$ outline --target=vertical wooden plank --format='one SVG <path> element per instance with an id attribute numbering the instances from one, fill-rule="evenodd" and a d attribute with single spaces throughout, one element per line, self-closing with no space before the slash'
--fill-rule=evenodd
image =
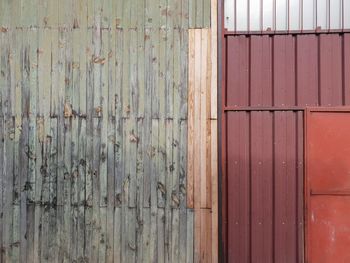
<path id="1" fill-rule="evenodd" d="M 201 46 L 202 48 L 201 41 L 202 31 L 198 29 L 195 32 L 195 70 L 194 68 L 195 73 L 194 80 L 195 80 L 194 89 L 194 126 L 195 131 L 199 131 L 199 135 L 194 135 L 194 206 L 195 210 L 194 221 L 195 227 L 194 233 L 196 241 L 194 245 L 194 261 L 197 262 L 200 260 L 200 252 L 201 244 L 200 233 L 201 219 L 200 215 L 201 197 L 201 158 L 201 143 L 202 131 L 200 130 L 201 126 L 201 109 L 200 105 L 201 101 L 201 71 L 202 61 L 201 57 L 202 53 Z"/>
<path id="2" fill-rule="evenodd" d="M 149 149 L 147 149 L 147 158 L 149 161 L 149 163 L 145 162 L 146 166 L 145 169 L 143 186 L 144 188 L 144 207 L 150 207 L 151 203 L 151 179 L 152 175 L 153 175 L 151 171 L 152 167 L 152 161 L 155 154 L 155 150 L 152 144 L 153 133 L 152 124 L 153 121 L 151 117 L 152 115 L 152 107 L 153 103 L 152 99 L 153 81 L 155 77 L 153 73 L 153 52 L 154 48 L 151 41 L 151 37 L 152 31 L 146 28 L 144 32 L 144 47 L 145 51 L 144 56 L 144 83 L 145 81 L 144 90 L 144 98 L 145 102 L 151 102 L 149 103 L 144 103 L 144 108 L 143 113 L 145 117 L 145 127 L 149 132 L 149 139 L 147 142 Z M 147 17 L 148 8 L 146 8 L 145 12 Z"/>
<path id="3" fill-rule="evenodd" d="M 123 247 L 122 238 L 122 210 L 121 206 L 125 205 L 123 189 L 124 179 L 125 175 L 124 166 L 124 160 L 125 156 L 124 151 L 125 151 L 124 128 L 124 124 L 123 119 L 120 119 L 121 111 L 117 111 L 118 114 L 116 118 L 115 146 L 115 177 L 114 194 L 115 202 L 114 225 L 114 261 L 122 261 L 122 251 Z"/>
<path id="4" fill-rule="evenodd" d="M 78 235 L 78 224 L 79 194 L 78 184 L 79 176 L 79 161 L 78 157 L 79 141 L 79 119 L 72 118 L 72 139 L 71 143 L 72 151 L 72 158 L 71 163 L 72 167 L 71 174 L 71 212 L 70 225 L 71 229 L 69 237 L 72 243 L 70 247 L 69 253 L 73 261 L 77 261 L 78 257 L 77 253 L 79 244 Z M 74 68 L 73 70 L 73 80 L 74 78 Z M 74 92 L 74 82 L 73 84 L 73 94 Z M 72 99 L 74 100 L 74 96 Z"/>
<path id="5" fill-rule="evenodd" d="M 80 116 L 86 116 L 87 112 L 87 104 L 86 106 L 87 98 L 86 99 L 87 91 L 87 86 L 88 68 L 90 57 L 87 56 L 92 52 L 90 45 L 91 43 L 88 38 L 89 34 L 89 30 L 87 28 L 87 19 L 86 15 L 88 11 L 87 8 L 87 2 L 81 2 L 80 12 L 82 17 L 80 21 L 81 21 L 79 32 L 80 32 L 80 43 L 82 43 L 82 47 L 80 47 L 80 51 L 79 58 L 80 59 L 79 66 L 79 110 L 78 112 Z"/>
<path id="6" fill-rule="evenodd" d="M 27 230 L 27 253 L 26 258 L 29 263 L 34 262 L 34 257 L 35 253 L 34 249 L 35 225 L 35 197 L 37 173 L 36 174 L 37 144 L 36 142 L 37 138 L 37 132 L 36 117 L 39 109 L 38 96 L 38 47 L 39 43 L 38 42 L 39 30 L 34 30 L 27 36 L 27 44 L 29 44 L 30 49 L 29 53 L 30 71 L 29 97 L 30 95 L 29 106 L 28 131 L 27 155 L 28 157 L 28 178 L 24 188 L 27 190 Z M 38 21 L 39 25 L 40 21 Z"/>
<path id="7" fill-rule="evenodd" d="M 137 124 L 138 100 L 138 92 L 137 83 L 138 71 L 137 54 L 138 56 L 137 47 L 137 33 L 136 29 L 132 29 L 129 32 L 130 36 L 129 61 L 129 77 L 129 85 L 128 89 L 129 95 L 129 102 L 130 118 L 128 121 L 128 125 L 127 145 L 130 149 L 129 155 L 129 159 L 128 170 L 125 172 L 129 174 L 129 192 L 128 201 L 129 207 L 136 207 L 137 183 L 137 165 L 135 165 L 137 162 L 137 146 L 140 139 L 138 135 Z M 131 26 L 133 28 L 135 27 L 132 24 Z"/>
<path id="8" fill-rule="evenodd" d="M 188 86 L 189 86 L 189 51 L 189 32 L 190 31 L 181 29 L 179 33 L 180 33 L 180 62 L 179 60 L 180 66 L 180 85 L 179 89 L 180 103 L 179 108 L 180 106 L 180 118 L 183 119 L 187 119 L 188 117 L 188 96 L 190 91 Z"/>
<path id="9" fill-rule="evenodd" d="M 43 29 L 38 31 L 39 36 L 38 51 L 38 101 L 41 103 L 38 103 L 38 111 L 40 115 L 47 117 L 50 113 L 50 109 L 49 102 L 50 104 L 51 86 L 51 82 L 53 85 L 52 89 L 56 89 L 55 88 L 57 84 L 54 82 L 58 79 L 51 79 L 51 76 L 56 78 L 57 70 L 57 60 L 56 52 L 57 48 L 57 42 L 51 42 L 51 36 L 56 35 L 57 37 L 57 31 L 55 30 Z M 51 59 L 53 59 L 52 68 L 47 65 L 51 65 Z M 52 94 L 53 97 L 56 94 Z M 51 48 L 53 49 L 51 53 Z"/>
<path id="10" fill-rule="evenodd" d="M 122 0 L 117 0 L 112 2 L 116 3 L 115 4 L 113 9 L 115 9 L 115 24 L 117 29 L 122 28 L 123 22 L 123 7 L 124 1 Z"/>
<path id="11" fill-rule="evenodd" d="M 93 239 L 92 231 L 93 227 L 92 222 L 93 222 L 92 217 L 92 204 L 93 192 L 92 188 L 93 180 L 93 125 L 92 118 L 88 117 L 86 121 L 86 152 L 85 157 L 86 155 L 85 186 L 85 200 L 84 198 L 85 208 L 84 224 L 85 226 L 84 233 L 85 237 L 84 250 L 84 258 L 90 258 L 92 247 L 92 237 Z M 88 95 L 91 92 L 89 91 Z"/>
<path id="12" fill-rule="evenodd" d="M 47 155 L 49 162 L 48 172 L 50 173 L 49 180 L 50 180 L 49 185 L 49 235 L 50 235 L 48 244 L 49 248 L 49 253 L 48 262 L 58 262 L 59 260 L 58 256 L 57 239 L 57 183 L 58 169 L 57 165 L 58 161 L 58 118 L 50 118 L 50 129 L 46 135 L 46 140 L 50 142 L 51 148 Z"/>
<path id="13" fill-rule="evenodd" d="M 152 74 L 154 74 L 154 83 L 152 91 L 152 118 L 162 118 L 165 114 L 165 96 L 166 74 L 165 70 L 166 66 L 166 30 L 162 29 L 158 29 L 155 33 L 151 35 L 151 40 L 155 48 L 155 54 L 153 59 L 154 61 L 153 65 L 154 65 Z"/>
<path id="14" fill-rule="evenodd" d="M 217 26 L 218 26 L 217 20 L 218 4 L 217 0 L 211 0 L 211 80 L 210 97 L 211 103 L 210 107 L 211 117 L 213 119 L 217 119 L 217 109 L 218 107 L 217 92 L 218 84 L 217 86 L 218 78 L 218 50 L 217 46 L 218 38 Z"/>
<path id="15" fill-rule="evenodd" d="M 174 55 L 179 56 L 179 53 L 175 54 L 174 51 L 174 30 L 172 29 L 168 29 L 166 35 L 166 66 L 165 71 L 164 73 L 166 77 L 165 80 L 166 89 L 165 90 L 165 114 L 166 118 L 171 118 L 173 117 L 174 107 L 173 103 L 174 95 L 174 75 L 173 77 L 174 71 Z M 162 108 L 159 109 L 162 110 Z"/>
<path id="16" fill-rule="evenodd" d="M 106 262 L 106 227 L 107 213 L 106 209 L 107 205 L 107 163 L 108 127 L 108 87 L 109 89 L 108 80 L 108 62 L 109 59 L 108 50 L 109 30 L 102 30 L 102 34 L 101 53 L 101 57 L 108 61 L 106 62 L 101 65 L 101 82 L 100 86 L 101 92 L 101 106 L 102 112 L 101 135 L 101 141 L 99 153 L 100 155 L 99 171 L 100 183 L 100 195 L 99 199 L 100 211 L 100 221 L 101 227 L 99 255 L 99 262 Z"/>
<path id="17" fill-rule="evenodd" d="M 143 227 L 142 244 L 142 261 L 145 262 L 152 262 L 151 255 L 151 250 L 150 250 L 152 246 L 151 245 L 151 208 L 143 208 Z"/>
<path id="18" fill-rule="evenodd" d="M 1 115 L 0 117 L 0 168 L 0 212 L 3 216 L 4 214 L 4 206 L 3 195 L 5 182 L 4 177 L 5 179 L 4 160 L 4 149 L 5 143 L 4 145 L 5 140 L 4 119 Z M 3 217 L 2 215 L 0 218 L 0 247 L 4 247 L 3 244 L 3 220 L 4 222 Z M 3 262 L 3 255 L 1 252 L 0 257 L 0 262 Z M 1 35 L 0 37 L 0 44 L 1 42 Z M 0 60 L 0 64 L 1 66 L 1 62 Z"/>
<path id="19" fill-rule="evenodd" d="M 198 28 L 202 28 L 203 26 L 204 12 L 204 0 L 196 0 L 195 18 L 195 27 Z"/>
<path id="20" fill-rule="evenodd" d="M 189 80 L 188 87 L 188 140 L 187 171 L 187 207 L 192 208 L 194 207 L 194 155 L 195 157 L 194 148 L 194 122 L 195 118 L 194 114 L 195 110 L 194 100 L 195 92 L 195 30 L 189 30 L 189 77 L 188 82 Z"/>
<path id="21" fill-rule="evenodd" d="M 157 238 L 157 229 L 158 231 L 157 218 L 158 196 L 157 187 L 159 168 L 159 119 L 152 119 L 151 136 L 152 134 L 151 141 L 151 149 L 150 153 L 151 157 L 151 163 L 150 186 L 150 192 L 149 199 L 151 210 L 150 215 L 151 213 L 150 240 L 150 261 L 155 261 L 158 255 Z"/>
<path id="22" fill-rule="evenodd" d="M 20 176 L 19 192 L 20 198 L 20 209 L 19 214 L 20 218 L 19 231 L 19 240 L 20 244 L 19 251 L 20 256 L 19 260 L 23 262 L 27 262 L 27 244 L 28 246 L 27 239 L 28 229 L 27 227 L 29 220 L 27 213 L 27 207 L 28 193 L 27 189 L 28 179 L 28 156 L 26 152 L 26 148 L 28 147 L 28 137 L 29 127 L 28 118 L 24 117 L 21 123 L 19 128 L 21 129 L 21 135 L 19 143 L 19 164 L 24 165 L 20 170 L 19 176 Z M 29 100 L 28 96 L 26 99 Z"/>
<path id="23" fill-rule="evenodd" d="M 165 209 L 165 234 L 164 238 L 165 244 L 165 261 L 167 262 L 171 261 L 171 251 L 172 245 L 171 241 L 172 235 L 171 228 L 172 230 L 172 214 L 171 207 L 174 199 L 172 186 L 173 180 L 174 167 L 173 158 L 173 149 L 174 145 L 173 138 L 173 120 L 167 118 L 165 121 L 165 163 L 165 179 L 164 183 Z"/>
<path id="24" fill-rule="evenodd" d="M 114 262 L 121 262 L 122 258 L 122 251 L 121 242 L 122 230 L 121 226 L 122 226 L 121 220 L 122 220 L 121 212 L 122 208 L 118 207 L 117 206 L 114 210 L 114 230 L 113 235 L 114 241 L 113 254 Z"/>
<path id="25" fill-rule="evenodd" d="M 68 0 L 63 0 L 59 2 L 58 3 L 58 12 L 58 27 L 62 29 L 67 28 L 72 28 L 74 23 L 73 18 L 74 18 L 73 13 L 73 2 L 72 2 Z"/>
<path id="26" fill-rule="evenodd" d="M 101 3 L 101 27 L 103 28 L 107 28 L 109 29 L 113 23 L 112 16 L 113 11 L 112 4 L 112 0 L 102 0 Z"/>
<path id="27" fill-rule="evenodd" d="M 78 260 L 82 260 L 84 257 L 85 231 L 86 226 L 85 223 L 85 216 L 86 194 L 87 163 L 86 156 L 86 144 L 87 146 L 86 138 L 87 140 L 86 133 L 86 118 L 79 118 L 78 135 L 78 158 L 79 162 L 78 167 L 78 209 L 78 226 L 77 235 L 78 243 L 77 256 Z"/>
<path id="28" fill-rule="evenodd" d="M 116 77 L 117 64 L 116 66 L 116 51 L 117 53 L 116 46 L 116 39 L 117 35 L 116 31 L 113 27 L 108 33 L 108 103 L 107 101 L 108 107 L 108 117 L 115 117 L 116 115 L 116 106 L 117 101 L 116 86 L 117 82 Z"/>
<path id="29" fill-rule="evenodd" d="M 108 116 L 108 125 L 107 132 L 108 130 L 107 141 L 107 208 L 106 231 L 106 262 L 113 262 L 114 237 L 114 218 L 115 196 L 115 162 L 114 164 L 115 158 L 115 148 L 116 140 L 115 131 L 116 127 L 115 123 L 115 118 L 112 116 Z"/>
<path id="30" fill-rule="evenodd" d="M 40 255 L 40 261 L 44 262 L 48 262 L 49 256 L 49 222 L 50 200 L 50 172 L 49 174 L 50 161 L 48 157 L 50 153 L 51 149 L 51 140 L 47 140 L 47 134 L 49 134 L 50 124 L 49 119 L 43 119 L 41 130 L 41 142 L 42 146 L 41 157 L 41 163 L 40 172 L 42 176 L 42 185 L 41 190 L 40 199 L 42 206 L 39 229 L 39 237 L 40 247 L 39 251 Z"/>
<path id="31" fill-rule="evenodd" d="M 157 199 L 158 207 L 160 207 L 164 208 L 166 203 L 166 163 L 166 130 L 166 126 L 165 122 L 167 122 L 163 119 L 160 119 L 158 124 L 159 126 L 158 135 L 158 150 L 157 154 L 158 164 L 158 176 L 156 184 L 157 186 Z M 159 209 L 158 212 L 160 211 Z"/>
<path id="32" fill-rule="evenodd" d="M 186 262 L 190 263 L 193 262 L 194 262 L 194 225 L 194 213 L 193 209 L 188 209 L 187 212 L 187 230 L 186 249 L 187 254 L 186 257 Z"/>
<path id="33" fill-rule="evenodd" d="M 17 12 L 20 12 L 20 16 L 18 16 L 22 19 L 16 18 L 21 21 L 21 25 L 27 28 L 31 27 L 35 27 L 38 26 L 38 20 L 37 22 L 38 17 L 38 13 L 37 15 L 38 9 L 37 9 L 39 2 L 38 4 L 38 0 L 32 0 L 28 1 L 19 1 L 21 5 L 21 9 L 18 8 Z"/>
<path id="34" fill-rule="evenodd" d="M 179 150 L 179 165 L 178 169 L 179 175 L 179 210 L 180 208 L 179 217 L 179 258 L 179 262 L 186 262 L 186 258 L 187 250 L 186 252 L 187 232 L 187 201 L 186 203 L 187 195 L 187 184 L 186 180 L 188 175 L 187 172 L 187 151 L 188 143 L 187 145 L 188 140 L 187 136 L 188 126 L 186 120 L 180 120 L 180 137 L 178 146 Z"/>
<path id="35" fill-rule="evenodd" d="M 3 117 L 5 112 L 4 111 L 4 95 L 6 86 L 5 81 L 5 76 L 6 75 L 2 74 L 0 76 L 0 116 Z M 0 44 L 2 48 L 1 47 L 0 58 L 0 70 L 3 71 L 5 67 L 5 60 L 6 58 L 4 50 L 5 52 L 4 35 L 6 34 L 1 32 L 0 37 Z"/>
<path id="36" fill-rule="evenodd" d="M 167 13 L 167 8 L 168 0 L 159 0 L 159 9 L 157 10 L 160 14 L 159 17 L 158 26 L 154 27 L 157 28 L 166 29 L 167 27 L 167 22 L 168 18 Z"/>
<path id="37" fill-rule="evenodd" d="M 158 208 L 157 217 L 157 261 L 161 263 L 166 262 L 166 257 L 165 259 L 166 254 L 165 247 L 165 213 L 164 208 Z"/>
<path id="38" fill-rule="evenodd" d="M 144 220 L 143 197 L 143 185 L 144 163 L 144 152 L 145 142 L 146 136 L 144 126 L 144 119 L 141 118 L 137 120 L 137 136 L 138 140 L 137 144 L 136 163 L 136 245 L 136 262 L 143 262 L 144 260 L 143 238 L 145 231 Z"/>
<path id="39" fill-rule="evenodd" d="M 92 125 L 93 131 L 92 164 L 92 238 L 92 246 L 90 254 L 90 257 L 93 262 L 98 262 L 99 258 L 99 245 L 101 229 L 100 210 L 100 166 L 100 159 L 101 137 L 101 118 L 93 118 L 92 122 L 93 126 Z"/>
<path id="40" fill-rule="evenodd" d="M 201 165 L 200 174 L 200 197 L 201 195 L 200 206 L 202 208 L 206 208 L 210 207 L 210 179 L 209 177 L 210 173 L 207 168 L 208 161 L 207 159 L 207 155 L 208 139 L 210 142 L 210 134 L 208 134 L 208 109 L 207 105 L 208 93 L 207 94 L 208 87 L 208 83 L 210 80 L 208 72 L 209 51 L 209 30 L 202 29 L 201 32 L 201 54 L 200 83 L 199 91 L 200 97 L 200 106 L 199 104 L 200 112 L 200 144 L 200 167 Z"/>
<path id="41" fill-rule="evenodd" d="M 181 7 L 181 25 L 180 27 L 185 30 L 187 30 L 189 27 L 189 17 L 190 19 L 189 11 L 189 7 L 192 2 L 193 1 L 187 0 L 182 0 Z"/>
<path id="42" fill-rule="evenodd" d="M 11 251 L 11 261 L 19 262 L 20 258 L 20 215 L 21 191 L 20 189 L 21 185 L 21 177 L 22 173 L 20 172 L 18 167 L 16 164 L 20 162 L 20 148 L 19 150 L 20 143 L 20 139 L 22 136 L 22 131 L 21 127 L 22 123 L 22 117 L 14 117 L 15 124 L 14 131 L 14 139 L 13 141 L 14 145 L 13 167 L 14 165 L 13 174 L 13 179 L 12 183 L 13 185 L 13 189 L 12 196 L 13 194 L 12 207 L 12 233 L 10 249 Z"/>
<path id="43" fill-rule="evenodd" d="M 122 99 L 121 102 L 121 106 L 123 115 L 121 116 L 125 117 L 128 117 L 130 113 L 130 96 L 129 98 L 130 92 L 130 31 L 128 30 L 124 30 L 123 33 L 123 52 L 121 53 L 122 57 L 122 89 L 120 94 Z"/>
<path id="44" fill-rule="evenodd" d="M 201 260 L 201 261 L 206 262 L 204 261 L 211 262 L 212 254 L 211 244 L 212 240 L 212 226 L 213 228 L 212 221 L 211 210 L 209 209 L 201 209 L 202 216 L 201 223 L 202 223 L 201 230 L 202 230 L 201 237 L 204 241 L 206 245 L 202 245 Z"/>
<path id="45" fill-rule="evenodd" d="M 44 136 L 44 121 L 43 117 L 35 117 L 35 124 L 37 135 L 33 139 L 33 144 L 35 144 L 35 150 L 34 154 L 35 158 L 34 168 L 36 177 L 35 178 L 35 184 L 34 201 L 35 205 L 34 222 L 34 234 L 33 255 L 33 262 L 38 262 L 40 259 L 40 235 L 41 213 L 41 204 L 40 206 L 41 201 L 42 183 L 42 178 L 40 170 L 42 163 L 42 156 Z"/>
<path id="46" fill-rule="evenodd" d="M 5 262 L 12 262 L 12 257 L 13 219 L 13 202 L 14 198 L 13 194 L 14 186 L 14 150 L 15 128 L 15 119 L 11 117 L 6 117 L 4 125 L 4 155 L 3 168 L 4 174 L 3 183 L 3 212 L 4 210 L 3 219 L 3 232 L 3 244 L 2 257 Z"/>
<path id="47" fill-rule="evenodd" d="M 189 4 L 188 12 L 189 16 L 188 14 L 189 19 L 188 24 L 189 22 L 189 28 L 196 28 L 196 16 L 197 2 L 201 1 L 199 0 L 192 0 L 194 1 L 188 0 L 188 6 Z"/>
<path id="48" fill-rule="evenodd" d="M 137 100 L 137 116 L 140 117 L 144 117 L 145 115 L 145 104 L 147 104 L 145 100 L 145 67 L 145 30 L 142 28 L 138 28 L 137 31 L 137 94 L 138 94 L 136 98 Z"/>
<path id="49" fill-rule="evenodd" d="M 10 70 L 11 66 L 9 58 L 11 54 L 10 45 L 11 34 L 9 32 L 5 32 L 7 33 L 3 36 L 2 42 L 3 50 L 1 54 L 1 70 L 4 74 L 1 74 L 2 98 L 3 104 L 2 102 L 3 114 L 8 116 L 12 115 L 12 106 L 13 98 L 12 100 L 13 95 L 11 95 L 14 91 L 13 87 L 11 87 L 11 72 Z"/>
<path id="50" fill-rule="evenodd" d="M 209 28 L 211 25 L 211 14 L 212 16 L 213 12 L 211 12 L 212 4 L 212 0 L 203 0 L 203 28 Z M 215 9 L 214 12 L 217 12 L 217 9 Z M 214 25 L 212 25 L 212 26 L 216 26 Z"/>

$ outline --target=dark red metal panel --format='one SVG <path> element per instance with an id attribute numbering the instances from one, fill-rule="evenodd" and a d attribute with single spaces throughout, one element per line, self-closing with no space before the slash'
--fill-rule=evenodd
<path id="1" fill-rule="evenodd" d="M 315 106 L 319 104 L 319 62 L 318 41 L 319 37 L 317 35 L 310 34 L 306 35 L 298 35 L 296 38 L 297 45 L 296 46 L 296 59 L 295 57 L 296 65 L 296 76 L 295 76 L 297 85 L 295 86 L 296 91 L 296 95 L 297 99 L 295 103 L 298 105 L 307 106 Z"/>
<path id="2" fill-rule="evenodd" d="M 299 35 L 270 35 L 226 36 L 227 64 L 227 80 L 225 84 L 227 97 L 226 107 L 242 106 L 261 107 L 320 106 L 340 106 L 350 102 L 349 55 L 350 33 L 339 34 L 335 33 L 315 35 L 311 34 Z"/>
<path id="3" fill-rule="evenodd" d="M 223 239 L 225 251 L 228 261 L 241 263 L 250 262 L 303 262 L 304 258 L 304 157 L 304 108 L 311 106 L 337 106 L 350 105 L 350 33 L 319 34 L 243 35 L 223 35 L 223 103 L 222 118 L 223 198 Z"/>
<path id="4" fill-rule="evenodd" d="M 227 46 L 231 47 L 227 52 L 227 82 L 231 84 L 232 90 L 227 96 L 227 105 L 242 106 L 249 104 L 249 47 L 249 39 L 245 36 L 241 36 L 233 38 L 227 38 Z"/>
<path id="5" fill-rule="evenodd" d="M 322 262 L 326 263 L 341 262 L 350 262 L 350 255 L 349 251 L 350 243 L 350 140 L 349 136 L 350 132 L 350 110 L 338 109 L 334 111 L 331 109 L 312 109 L 307 111 L 306 124 L 306 188 L 305 192 L 306 196 L 307 220 L 306 242 L 307 246 L 307 262 L 311 263 Z"/>
<path id="6" fill-rule="evenodd" d="M 303 187 L 303 134 L 303 117 L 302 112 L 274 111 L 240 111 L 236 112 L 227 112 L 227 143 L 228 209 L 228 262 L 299 262 L 303 255 L 299 247 L 303 242 L 302 228 L 303 216 L 303 201 L 302 197 Z"/>
<path id="7" fill-rule="evenodd" d="M 252 262 L 260 262 L 263 257 L 268 262 L 273 261 L 273 220 L 274 222 L 273 195 L 274 191 L 273 186 L 273 146 L 272 142 L 273 138 L 273 116 L 271 112 L 253 112 L 250 114 L 251 122 L 251 157 L 250 161 L 251 169 L 251 246 Z"/>
<path id="8" fill-rule="evenodd" d="M 273 87 L 280 87 L 275 89 L 273 93 L 273 97 L 274 105 L 279 106 L 292 105 L 296 104 L 296 94 L 295 90 L 296 84 L 296 67 L 295 63 L 296 43 L 296 38 L 290 35 L 279 35 L 274 38 L 273 63 L 274 72 L 273 77 Z"/>
<path id="9" fill-rule="evenodd" d="M 343 65 L 342 61 L 343 51 L 342 47 L 343 35 L 333 34 L 329 34 L 325 35 L 319 35 L 319 65 L 320 69 L 319 76 L 320 81 L 319 96 L 320 105 L 325 106 L 336 106 L 343 105 L 343 87 L 342 83 L 343 79 L 342 77 L 343 71 L 342 72 Z"/>
<path id="10" fill-rule="evenodd" d="M 227 121 L 228 125 L 227 130 L 227 144 L 231 147 L 227 147 L 227 154 L 228 158 L 227 167 L 227 173 L 229 174 L 228 183 L 228 211 L 230 223 L 228 225 L 228 258 L 231 259 L 236 258 L 238 262 L 250 262 L 250 237 L 251 233 L 250 218 L 251 220 L 250 213 L 251 194 L 250 187 L 251 183 L 250 172 L 250 114 L 246 112 L 240 112 L 236 113 L 229 113 L 227 116 Z"/>
<path id="11" fill-rule="evenodd" d="M 250 82 L 250 106 L 267 106 L 272 105 L 272 92 L 273 88 L 272 83 L 272 38 L 268 36 L 249 36 L 250 42 L 250 66 L 249 70 Z"/>

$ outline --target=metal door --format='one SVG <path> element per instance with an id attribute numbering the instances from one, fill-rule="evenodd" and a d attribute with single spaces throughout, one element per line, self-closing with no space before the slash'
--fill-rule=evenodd
<path id="1" fill-rule="evenodd" d="M 306 162 L 305 191 L 306 213 L 306 262 L 311 263 L 341 263 L 350 262 L 350 147 L 350 109 L 327 109 L 310 109 L 306 111 L 305 125 L 306 129 L 305 152 Z"/>

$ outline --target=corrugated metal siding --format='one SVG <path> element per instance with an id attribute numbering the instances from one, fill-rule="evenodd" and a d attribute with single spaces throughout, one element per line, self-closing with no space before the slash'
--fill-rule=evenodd
<path id="1" fill-rule="evenodd" d="M 228 179 L 227 183 L 228 191 L 228 258 L 230 262 L 301 262 L 303 250 L 303 145 L 303 112 L 263 112 L 227 112 L 227 169 Z"/>
<path id="2" fill-rule="evenodd" d="M 281 107 L 300 106 L 332 106 L 347 105 L 350 101 L 350 33 L 342 34 L 319 34 L 256 36 L 227 36 L 225 40 L 227 56 L 226 107 L 249 106 L 277 106 Z"/>
<path id="3" fill-rule="evenodd" d="M 225 245 L 229 262 L 302 262 L 304 250 L 303 233 L 303 110 L 304 106 L 333 106 L 350 105 L 350 34 L 334 34 L 270 35 L 225 35 L 224 46 L 226 58 L 224 62 L 225 72 L 223 107 L 224 115 L 224 185 L 226 182 L 227 200 L 227 214 L 224 218 L 227 222 L 227 241 Z"/>
<path id="4" fill-rule="evenodd" d="M 0 1 L 0 250 L 0 262 L 152 262 L 156 261 L 189 262 L 194 261 L 194 210 L 186 206 L 187 152 L 188 28 L 210 26 L 210 0 L 95 0 L 54 0 L 50 1 L 32 0 Z"/>
<path id="5" fill-rule="evenodd" d="M 225 22 L 224 28 L 231 32 L 263 32 L 284 31 L 311 31 L 344 30 L 350 30 L 350 1 L 346 0 L 224 0 Z"/>

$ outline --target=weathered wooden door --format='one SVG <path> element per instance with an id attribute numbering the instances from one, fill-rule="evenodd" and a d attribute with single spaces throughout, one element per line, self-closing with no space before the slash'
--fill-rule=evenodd
<path id="1" fill-rule="evenodd" d="M 306 111 L 306 138 L 305 142 L 306 170 L 305 198 L 306 202 L 306 262 L 311 263 L 317 263 L 350 262 L 350 111 L 347 109 L 315 109 Z"/>

